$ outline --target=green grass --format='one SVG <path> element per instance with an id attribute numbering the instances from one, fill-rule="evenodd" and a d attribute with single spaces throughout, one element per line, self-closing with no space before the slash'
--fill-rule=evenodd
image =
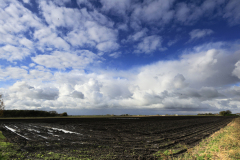
<path id="1" fill-rule="evenodd" d="M 208 138 L 205 139 L 196 146 L 193 148 L 188 148 L 187 152 L 179 157 L 175 158 L 171 155 L 178 151 L 171 150 L 173 149 L 162 151 L 156 152 L 154 155 L 160 159 L 164 159 L 183 160 L 209 160 L 214 159 L 219 160 L 217 159 L 223 160 L 221 159 L 228 160 L 235 160 L 240 159 L 240 118 L 236 118 L 227 126 L 216 132 Z"/>
<path id="2" fill-rule="evenodd" d="M 16 147 L 15 149 L 16 146 L 8 142 L 7 141 L 7 140 L 4 136 L 0 130 L 0 159 L 9 159 L 12 154 L 16 154 L 16 149 L 15 151 Z"/>

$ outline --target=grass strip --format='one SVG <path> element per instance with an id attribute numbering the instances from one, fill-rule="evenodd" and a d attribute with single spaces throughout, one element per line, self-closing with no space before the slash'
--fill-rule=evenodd
<path id="1" fill-rule="evenodd" d="M 159 157 L 159 159 L 163 159 L 184 160 L 190 160 L 188 159 L 197 160 L 218 160 L 222 159 L 227 160 L 233 160 L 240 159 L 240 118 L 236 118 L 224 128 L 221 129 L 209 137 L 205 139 L 196 146 L 192 148 L 187 149 L 187 152 L 177 158 L 173 158 L 174 150 L 171 149 L 161 153 L 161 157 Z"/>
<path id="2" fill-rule="evenodd" d="M 9 158 L 9 154 L 14 152 L 14 145 L 8 142 L 6 138 L 4 136 L 0 130 L 0 160 L 4 160 Z"/>

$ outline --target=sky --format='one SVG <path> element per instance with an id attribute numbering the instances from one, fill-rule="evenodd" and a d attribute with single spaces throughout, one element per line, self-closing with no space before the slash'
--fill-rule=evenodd
<path id="1" fill-rule="evenodd" d="M 0 90 L 7 109 L 54 110 L 61 113 L 66 111 L 71 115 L 127 114 L 142 114 L 146 115 L 161 114 L 193 114 L 210 112 L 215 113 L 224 110 L 230 110 L 234 113 L 240 113 L 240 0 L 234 0 L 38 0 L 1 0 L 0 7 Z"/>

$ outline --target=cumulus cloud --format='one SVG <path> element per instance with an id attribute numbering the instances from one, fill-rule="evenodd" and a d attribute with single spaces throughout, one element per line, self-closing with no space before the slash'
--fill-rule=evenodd
<path id="1" fill-rule="evenodd" d="M 230 54 L 227 50 L 219 49 L 212 49 L 210 50 L 203 50 L 182 55 L 179 60 L 164 61 L 160 61 L 147 66 L 143 66 L 134 71 L 131 70 L 114 72 L 104 71 L 97 74 L 95 73 L 88 74 L 83 71 L 77 70 L 64 73 L 55 73 L 46 86 L 43 82 L 25 81 L 17 82 L 11 87 L 3 91 L 6 96 L 6 102 L 11 105 L 14 99 L 24 106 L 34 103 L 39 107 L 45 107 L 47 106 L 63 108 L 83 108 L 87 109 L 100 108 L 114 108 L 123 109 L 129 108 L 168 109 L 201 111 L 202 110 L 216 110 L 223 109 L 225 104 L 227 103 L 234 108 L 238 104 L 237 101 L 239 98 L 239 87 L 228 87 L 229 84 L 239 83 L 239 79 L 234 71 L 238 65 L 238 61 L 240 58 L 240 50 Z M 30 76 L 26 71 L 20 75 Z M 229 102 L 225 99 L 232 99 Z M 15 79 L 20 77 L 11 77 Z M 123 78 L 115 78 L 120 76 Z"/>
<path id="2" fill-rule="evenodd" d="M 43 89 L 39 88 L 35 88 L 29 85 L 24 81 L 20 82 L 17 82 L 12 86 L 8 89 L 12 92 L 9 95 L 9 97 L 14 98 L 25 99 L 23 98 L 40 99 L 53 100 L 57 98 L 58 96 L 58 90 L 55 88 L 45 88 Z"/>
<path id="3" fill-rule="evenodd" d="M 183 88 L 187 86 L 187 83 L 185 83 L 185 79 L 183 75 L 181 74 L 179 74 L 175 76 L 173 82 L 174 80 L 173 84 L 175 88 Z"/>
<path id="4" fill-rule="evenodd" d="M 84 94 L 81 92 L 75 91 L 74 90 L 71 94 L 72 97 L 77 98 L 84 99 Z"/>
<path id="5" fill-rule="evenodd" d="M 191 41 L 202 38 L 206 36 L 210 35 L 214 33 L 211 29 L 196 29 L 194 30 L 193 30 L 189 33 L 190 37 L 190 41 Z"/>
<path id="6" fill-rule="evenodd" d="M 240 79 L 240 61 L 239 61 L 235 64 L 235 68 L 232 73 L 232 74 L 236 76 Z"/>

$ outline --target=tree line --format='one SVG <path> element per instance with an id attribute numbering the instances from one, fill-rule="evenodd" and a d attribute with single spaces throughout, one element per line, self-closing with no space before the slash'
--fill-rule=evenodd
<path id="1" fill-rule="evenodd" d="M 67 112 L 66 112 L 59 114 L 55 111 L 49 111 L 33 110 L 4 110 L 2 116 L 3 117 L 51 117 L 64 116 L 68 116 Z"/>
<path id="2" fill-rule="evenodd" d="M 225 110 L 227 111 L 220 111 L 219 114 L 216 115 L 227 116 L 238 116 L 235 114 L 231 114 L 233 113 L 229 110 Z M 209 113 L 200 113 L 197 115 L 215 115 L 217 114 Z"/>

